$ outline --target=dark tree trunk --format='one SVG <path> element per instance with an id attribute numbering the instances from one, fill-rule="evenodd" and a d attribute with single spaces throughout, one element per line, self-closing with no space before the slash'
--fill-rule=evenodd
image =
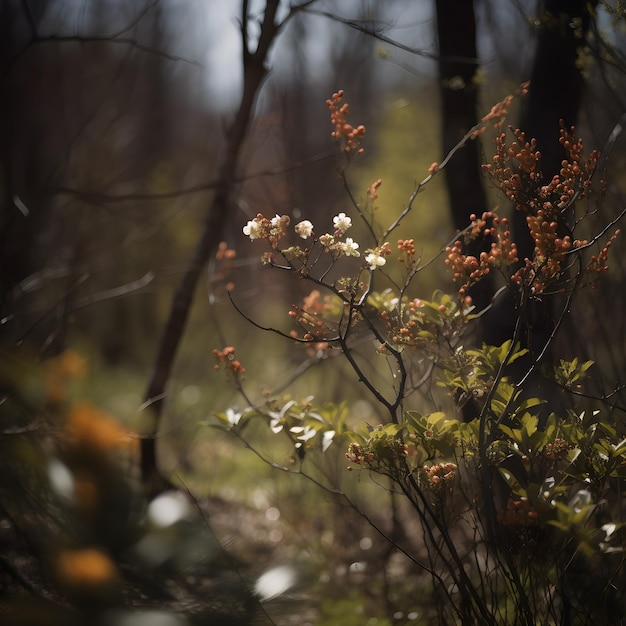
<path id="1" fill-rule="evenodd" d="M 478 89 L 475 80 L 478 65 L 476 41 L 476 22 L 473 2 L 466 0 L 436 0 L 437 30 L 439 45 L 439 79 L 442 114 L 442 153 L 447 154 L 477 122 Z M 455 227 L 460 230 L 467 226 L 471 213 L 481 215 L 488 207 L 481 174 L 481 157 L 478 142 L 470 141 L 457 153 L 444 170 L 445 180 Z M 494 289 L 490 280 L 484 280 L 471 292 L 474 302 L 479 309 L 487 305 Z M 478 255 L 488 244 L 484 241 L 478 240 L 466 247 L 466 254 Z"/>
<path id="2" fill-rule="evenodd" d="M 584 45 L 597 2 L 585 0 L 545 0 L 542 19 L 539 27 L 534 62 L 530 79 L 530 92 L 524 101 L 518 127 L 525 132 L 527 137 L 536 139 L 538 148 L 542 155 L 541 164 L 544 180 L 548 183 L 554 175 L 559 173 L 565 154 L 559 142 L 560 120 L 568 127 L 576 124 L 584 91 L 585 81 L 577 65 L 579 51 Z M 525 215 L 517 212 L 515 218 L 515 236 L 521 258 L 532 256 L 533 245 L 526 226 Z"/>

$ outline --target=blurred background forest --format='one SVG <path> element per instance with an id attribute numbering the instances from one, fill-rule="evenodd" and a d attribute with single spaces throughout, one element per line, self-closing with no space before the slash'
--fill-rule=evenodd
<path id="1" fill-rule="evenodd" d="M 321 359 L 251 325 L 234 310 L 225 288 L 230 281 L 237 304 L 259 323 L 289 329 L 287 310 L 308 293 L 300 283 L 282 282 L 259 265 L 259 252 L 242 233 L 242 226 L 260 212 L 325 223 L 351 207 L 337 169 L 326 100 L 336 89 L 345 89 L 353 119 L 366 126 L 365 154 L 350 171 L 350 189 L 359 198 L 380 178 L 377 220 L 386 225 L 400 213 L 420 180 L 491 106 L 531 78 L 542 33 L 550 27 L 543 2 L 532 0 L 475 0 L 472 24 L 460 17 L 471 3 L 457 1 L 355 0 L 305 2 L 272 41 L 255 107 L 228 181 L 222 176 L 244 82 L 240 2 L 225 0 L 4 0 L 0 6 L 0 162 L 0 307 L 4 389 L 21 389 L 41 362 L 74 350 L 87 363 L 79 392 L 126 425 L 157 442 L 159 474 L 175 485 L 182 483 L 206 502 L 219 543 L 240 553 L 255 577 L 274 562 L 307 562 L 305 580 L 345 582 L 346 591 L 308 616 L 298 595 L 282 611 L 284 623 L 359 624 L 418 623 L 410 608 L 388 609 L 404 592 L 370 586 L 376 575 L 356 564 L 391 557 L 372 551 L 371 530 L 362 518 L 334 503 L 330 496 L 275 472 L 242 445 L 207 426 L 213 413 L 245 402 L 214 368 L 213 349 L 233 344 L 246 368 L 246 388 L 254 398 L 284 391 L 352 405 L 353 420 L 375 419 L 373 408 L 338 363 L 331 374 L 312 366 Z M 622 3 L 600 2 L 590 25 L 571 15 L 566 28 L 581 31 L 574 69 L 582 79 L 579 107 L 568 115 L 590 148 L 611 149 L 604 176 L 608 183 L 600 224 L 609 223 L 626 205 L 626 142 L 620 130 L 626 113 L 626 20 Z M 567 355 L 598 361 L 601 394 L 623 382 L 626 342 L 624 242 L 618 239 L 610 273 L 578 299 L 563 342 Z M 5 589 L 43 587 L 41 576 L 12 558 L 19 507 L 7 503 L 27 492 L 37 501 L 37 460 L 14 447 L 13 429 L 29 419 L 22 413 L 7 419 L 2 445 L 6 455 L 0 533 L 7 547 L 1 576 Z M 425 259 L 437 254 L 461 226 L 454 217 L 505 203 L 483 180 L 485 200 L 465 193 L 464 207 L 449 200 L 454 192 L 442 175 L 431 183 L 398 235 L 414 238 Z M 175 297 L 207 223 L 212 229 L 191 288 L 192 302 L 182 338 L 154 394 L 155 375 Z M 422 297 L 430 298 L 434 290 L 453 291 L 444 263 L 437 261 L 421 280 Z M 257 47 L 266 3 L 249 2 L 248 46 Z M 475 105 L 458 116 L 445 92 L 469 93 Z M 476 47 L 472 58 L 453 46 L 469 36 Z M 226 180 L 229 198 L 217 217 L 215 200 Z M 556 14 L 587 3 L 552 2 Z M 160 405 L 157 432 L 145 402 Z M 237 253 L 233 260 L 219 254 L 221 241 Z M 492 153 L 488 136 L 479 147 L 477 157 Z M 513 109 L 510 122 L 517 127 L 525 112 Z M 286 19 L 290 6 L 278 5 L 276 20 Z M 443 36 L 452 47 L 448 57 L 439 54 Z M 362 510 L 368 510 L 367 495 L 361 495 Z"/>

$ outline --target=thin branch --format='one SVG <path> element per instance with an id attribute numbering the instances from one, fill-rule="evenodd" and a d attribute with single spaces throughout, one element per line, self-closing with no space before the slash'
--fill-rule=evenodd
<path id="1" fill-rule="evenodd" d="M 147 53 L 152 54 L 173 62 L 182 62 L 202 68 L 202 64 L 196 61 L 168 53 L 141 43 L 135 39 L 122 36 L 136 26 L 145 16 L 148 12 L 158 4 L 160 0 L 156 0 L 145 7 L 125 26 L 115 33 L 102 35 L 51 35 L 45 36 L 39 35 L 31 12 L 28 3 L 24 0 L 22 4 L 33 37 L 9 60 L 4 75 L 8 76 L 19 61 L 33 45 L 49 43 L 111 43 L 125 45 Z"/>
<path id="2" fill-rule="evenodd" d="M 149 271 L 140 278 L 120 286 L 108 289 L 80 299 L 70 303 L 69 309 L 71 313 L 80 309 L 102 301 L 116 299 L 137 291 L 143 288 L 152 282 L 155 276 L 152 271 Z"/>
<path id="3" fill-rule="evenodd" d="M 77 189 L 65 187 L 57 187 L 50 189 L 50 194 L 69 195 L 86 200 L 90 200 L 101 203 L 113 203 L 131 201 L 139 202 L 168 200 L 214 190 L 220 185 L 220 180 L 214 180 L 181 189 L 157 193 L 152 193 L 108 195 L 95 191 Z M 332 151 L 318 154 L 303 160 L 293 163 L 288 166 L 280 166 L 262 170 L 246 175 L 233 176 L 233 184 L 239 184 L 262 177 L 279 175 L 303 168 L 320 161 L 336 156 L 337 151 Z"/>
<path id="4" fill-rule="evenodd" d="M 183 62 L 200 68 L 204 67 L 201 63 L 184 57 L 165 52 L 159 49 L 143 44 L 134 38 L 124 37 L 111 38 L 105 35 L 99 36 L 95 35 L 91 36 L 71 35 L 51 35 L 46 37 L 38 37 L 30 41 L 30 45 L 53 43 L 105 43 L 125 45 L 162 58 L 174 62 Z"/>
<path id="5" fill-rule="evenodd" d="M 304 12 L 326 18 L 349 27 L 373 38 L 388 44 L 393 47 L 411 54 L 437 61 L 442 60 L 439 55 L 420 49 L 408 46 L 390 38 L 383 34 L 381 30 L 374 30 L 371 20 L 366 21 L 343 18 L 333 13 L 315 10 L 307 10 Z M 446 57 L 445 60 L 475 65 L 480 61 L 477 59 L 470 59 L 463 57 Z"/>

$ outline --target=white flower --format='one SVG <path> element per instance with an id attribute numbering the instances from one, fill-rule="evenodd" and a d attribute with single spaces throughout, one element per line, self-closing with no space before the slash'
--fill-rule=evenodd
<path id="1" fill-rule="evenodd" d="M 345 233 L 352 225 L 351 218 L 346 216 L 346 214 L 342 212 L 333 218 L 333 222 L 335 229 Z"/>
<path id="2" fill-rule="evenodd" d="M 365 260 L 369 265 L 369 270 L 374 270 L 378 267 L 384 266 L 387 260 L 383 256 L 379 254 L 374 251 L 372 251 L 365 256 Z"/>
<path id="3" fill-rule="evenodd" d="M 302 239 L 306 239 L 312 235 L 313 231 L 313 224 L 308 220 L 304 220 L 295 225 L 294 230 Z"/>
<path id="4" fill-rule="evenodd" d="M 301 441 L 305 442 L 313 438 L 317 435 L 317 430 L 308 425 L 302 427 L 292 427 L 289 431 L 295 434 L 298 434 L 297 439 Z"/>
<path id="5" fill-rule="evenodd" d="M 248 236 L 252 240 L 262 237 L 262 227 L 260 223 L 255 219 L 247 222 L 246 226 L 243 227 L 243 233 Z"/>
<path id="6" fill-rule="evenodd" d="M 269 411 L 270 421 L 270 428 L 274 434 L 276 434 L 282 431 L 284 426 L 284 417 L 287 412 L 290 408 L 296 404 L 295 401 L 291 400 L 285 404 L 279 412 L 273 411 Z"/>
<path id="7" fill-rule="evenodd" d="M 237 425 L 242 417 L 243 413 L 238 411 L 234 407 L 230 407 L 225 412 L 228 422 L 233 426 Z"/>
<path id="8" fill-rule="evenodd" d="M 355 243 L 352 238 L 346 238 L 345 242 L 341 243 L 340 248 L 346 256 L 352 256 L 359 257 L 360 255 L 359 250 L 358 252 L 359 245 L 356 241 Z"/>
<path id="9" fill-rule="evenodd" d="M 335 238 L 331 235 L 327 233 L 326 233 L 319 237 L 319 241 L 325 248 L 329 248 L 333 246 L 335 243 Z"/>
<path id="10" fill-rule="evenodd" d="M 271 223 L 272 227 L 276 227 L 280 225 L 281 221 L 281 216 L 277 214 L 276 214 L 274 218 L 271 219 Z"/>
<path id="11" fill-rule="evenodd" d="M 334 437 L 336 433 L 334 430 L 324 431 L 322 438 L 322 452 L 325 452 L 332 443 Z"/>

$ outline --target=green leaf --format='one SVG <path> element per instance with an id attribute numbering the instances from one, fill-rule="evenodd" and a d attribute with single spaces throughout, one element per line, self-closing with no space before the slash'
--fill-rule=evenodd
<path id="1" fill-rule="evenodd" d="M 520 482 L 513 474 L 508 468 L 499 467 L 498 470 L 504 480 L 514 494 L 523 497 L 527 497 L 526 489 L 522 486 Z"/>

